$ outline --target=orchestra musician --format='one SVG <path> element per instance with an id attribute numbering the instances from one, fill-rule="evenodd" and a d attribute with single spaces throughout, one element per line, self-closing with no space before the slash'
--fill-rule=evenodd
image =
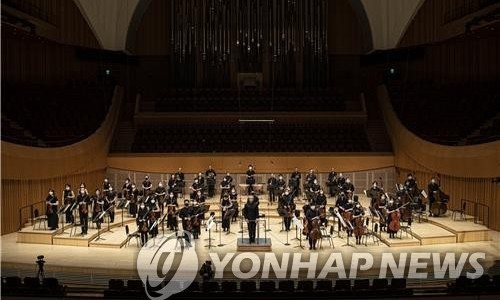
<path id="1" fill-rule="evenodd" d="M 316 176 L 314 172 L 314 169 L 310 169 L 308 174 L 306 176 L 305 180 L 305 184 L 309 186 L 314 182 L 315 179 L 316 181 Z"/>
<path id="2" fill-rule="evenodd" d="M 95 194 L 93 198 L 93 203 L 94 201 L 93 208 L 93 212 L 92 216 L 96 223 L 96 226 L 99 231 L 101 228 L 102 219 L 97 219 L 97 216 L 103 211 L 104 205 L 104 198 L 101 194 L 101 192 L 98 187 L 95 191 Z"/>
<path id="3" fill-rule="evenodd" d="M 138 231 L 140 232 L 141 241 L 141 245 L 143 246 L 147 243 L 148 239 L 148 234 L 149 230 L 148 223 L 149 208 L 144 204 L 146 203 L 141 202 L 139 206 L 139 209 L 137 215 L 136 222 L 138 227 Z"/>
<path id="4" fill-rule="evenodd" d="M 161 181 L 158 184 L 157 188 L 155 190 L 155 197 L 160 208 L 162 215 L 164 212 L 164 201 L 166 194 L 166 190 Z"/>
<path id="5" fill-rule="evenodd" d="M 408 173 L 407 178 L 404 183 L 404 187 L 410 196 L 410 197 L 414 197 L 418 195 L 419 192 L 416 180 L 412 175 L 412 174 Z"/>
<path id="6" fill-rule="evenodd" d="M 64 201 L 63 204 L 68 207 L 71 207 L 74 203 L 75 199 L 75 195 L 71 188 L 71 185 L 67 184 L 66 183 L 65 188 L 63 193 L 63 197 Z M 70 209 L 66 209 L 65 213 L 66 223 L 71 224 L 74 222 L 74 218 L 72 213 Z"/>
<path id="7" fill-rule="evenodd" d="M 344 220 L 345 220 L 347 224 L 349 221 L 352 225 L 353 217 L 352 212 L 354 208 L 355 204 L 353 199 L 352 198 L 348 198 L 347 202 L 342 208 Z M 347 231 L 348 235 L 351 237 L 353 232 L 352 228 L 348 226 Z"/>
<path id="8" fill-rule="evenodd" d="M 319 216 L 319 212 L 314 205 L 311 205 L 308 209 L 305 214 L 305 217 L 307 221 L 307 236 L 309 243 L 309 249 L 311 250 L 316 249 L 316 242 L 312 237 L 311 233 L 313 229 L 313 220 Z"/>
<path id="9" fill-rule="evenodd" d="M 249 236 L 249 242 L 251 243 L 255 243 L 256 236 L 256 232 L 257 220 L 259 216 L 259 209 L 258 205 L 259 205 L 258 201 L 255 201 L 255 198 L 251 196 L 252 197 L 248 197 L 247 202 L 244 207 L 242 213 L 247 222 L 248 226 Z"/>
<path id="10" fill-rule="evenodd" d="M 109 188 L 111 185 L 108 178 L 106 178 L 104 179 L 103 188 L 103 196 L 106 196 L 109 191 Z"/>
<path id="11" fill-rule="evenodd" d="M 315 203 L 316 201 L 317 196 L 318 196 L 321 189 L 317 179 L 314 179 L 312 183 L 310 183 L 309 188 L 309 196 L 311 200 L 311 203 Z"/>
<path id="12" fill-rule="evenodd" d="M 109 210 L 110 223 L 112 223 L 114 222 L 115 212 L 114 207 L 115 209 L 115 203 L 117 196 L 116 191 L 115 193 L 112 186 L 109 186 L 109 189 L 107 194 L 105 198 L 105 210 Z"/>
<path id="13" fill-rule="evenodd" d="M 253 186 L 255 183 L 255 169 L 254 171 L 252 164 L 248 165 L 248 169 L 246 172 L 247 177 L 246 180 L 246 184 L 248 185 L 247 190 L 247 194 L 250 195 L 253 190 Z"/>
<path id="14" fill-rule="evenodd" d="M 186 199 L 184 202 L 184 207 L 180 209 L 179 216 L 181 218 L 182 222 L 183 230 L 191 233 L 190 216 L 191 216 L 190 213 L 191 210 L 189 200 Z"/>
<path id="15" fill-rule="evenodd" d="M 321 188 L 318 195 L 316 198 L 314 205 L 315 205 L 318 210 L 319 208 L 320 216 L 321 224 L 323 224 L 325 226 L 327 226 L 327 222 L 328 222 L 326 215 L 327 198 L 322 189 Z"/>
<path id="16" fill-rule="evenodd" d="M 176 195 L 172 192 L 171 191 L 165 200 L 165 203 L 167 207 L 167 226 L 170 230 L 174 230 L 177 231 L 178 227 L 178 223 L 176 214 L 177 212 L 178 206 L 177 199 Z"/>
<path id="17" fill-rule="evenodd" d="M 353 227 L 358 228 L 363 228 L 364 224 L 363 225 L 364 222 L 363 217 L 365 213 L 363 208 L 359 202 L 356 202 L 352 211 L 353 221 Z M 362 234 L 356 234 L 356 244 L 361 244 Z"/>
<path id="18" fill-rule="evenodd" d="M 433 205 L 436 200 L 436 194 L 440 192 L 440 186 L 436 179 L 433 177 L 428 185 L 428 189 L 429 209 L 429 216 L 433 216 L 432 209 L 431 209 Z"/>
<path id="19" fill-rule="evenodd" d="M 339 173 L 337 180 L 337 184 L 339 191 L 342 191 L 342 189 L 346 181 L 346 179 L 343 175 L 343 173 Z"/>
<path id="20" fill-rule="evenodd" d="M 150 176 L 146 175 L 142 184 L 143 195 L 149 195 L 151 193 L 152 185 L 151 180 L 150 182 L 149 177 Z"/>
<path id="21" fill-rule="evenodd" d="M 193 205 L 191 206 L 190 215 L 190 222 L 191 222 L 193 238 L 198 239 L 200 234 L 201 234 L 200 226 L 202 218 L 202 216 L 204 213 L 203 205 L 200 205 L 196 199 L 193 200 Z"/>
<path id="22" fill-rule="evenodd" d="M 217 175 L 215 171 L 210 164 L 209 166 L 205 173 L 207 183 L 208 191 L 208 197 L 212 197 L 215 195 L 216 175 Z"/>
<path id="23" fill-rule="evenodd" d="M 205 203 L 206 199 L 202 192 L 203 191 L 198 191 L 196 197 L 194 198 L 194 202 L 195 201 L 198 203 L 202 210 L 202 212 L 198 219 L 201 221 L 201 220 L 205 220 Z"/>
<path id="24" fill-rule="evenodd" d="M 199 172 L 197 177 L 199 186 L 201 187 L 202 191 L 202 192 L 206 192 L 205 177 L 201 174 L 203 173 Z"/>
<path id="25" fill-rule="evenodd" d="M 341 189 L 345 192 L 350 191 L 350 193 L 354 194 L 355 188 L 353 184 L 351 182 L 350 178 L 346 178 L 344 183 Z"/>
<path id="26" fill-rule="evenodd" d="M 267 189 L 269 193 L 269 203 L 271 204 L 275 202 L 275 191 L 277 183 L 277 180 L 274 174 L 272 173 L 268 179 L 267 184 Z"/>
<path id="27" fill-rule="evenodd" d="M 304 215 L 306 215 L 307 212 L 310 208 L 310 201 L 307 199 L 306 199 L 302 208 L 303 210 Z"/>
<path id="28" fill-rule="evenodd" d="M 182 168 L 179 167 L 177 173 L 176 171 L 175 177 L 177 178 L 179 182 L 178 183 L 180 187 L 184 187 L 185 186 L 184 182 L 185 184 L 185 177 L 183 171 L 182 173 Z"/>
<path id="29" fill-rule="evenodd" d="M 235 212 L 232 217 L 231 222 L 236 222 L 238 217 L 239 211 L 238 199 L 238 195 L 235 188 L 233 187 L 229 195 L 229 198 L 233 206 Z"/>
<path id="30" fill-rule="evenodd" d="M 231 184 L 227 177 L 224 177 L 220 185 L 221 193 L 221 198 L 222 200 L 223 195 L 229 193 L 229 191 L 231 188 Z"/>
<path id="31" fill-rule="evenodd" d="M 230 185 L 232 186 L 233 184 L 233 179 L 229 172 L 225 173 L 227 174 L 223 177 L 223 179 L 225 178 L 226 180 L 229 184 Z"/>
<path id="32" fill-rule="evenodd" d="M 58 226 L 58 214 L 57 216 L 58 208 L 58 199 L 53 189 L 50 189 L 47 197 L 46 198 L 46 213 L 48 226 L 50 230 L 54 230 L 59 227 Z"/>
<path id="33" fill-rule="evenodd" d="M 333 166 L 331 170 L 332 171 L 328 174 L 328 178 L 327 185 L 329 189 L 330 198 L 336 196 L 337 180 L 337 173 L 335 172 Z"/>
<path id="34" fill-rule="evenodd" d="M 78 205 L 78 209 L 80 218 L 80 223 L 82 231 L 81 234 L 82 236 L 87 234 L 88 228 L 88 219 L 89 213 L 88 215 L 89 210 L 88 207 L 90 200 L 89 196 L 87 192 L 84 188 L 81 188 L 76 200 Z"/>
<path id="35" fill-rule="evenodd" d="M 346 208 L 348 203 L 348 199 L 346 195 L 342 190 L 336 200 L 336 204 L 335 205 L 340 213 L 342 213 Z M 338 223 L 338 230 L 340 233 L 342 225 L 340 221 Z"/>
<path id="36" fill-rule="evenodd" d="M 129 178 L 127 178 L 126 177 L 125 182 L 122 188 L 122 193 L 124 198 L 128 198 L 130 194 L 132 191 L 132 184 Z"/>
<path id="37" fill-rule="evenodd" d="M 387 215 L 387 224 L 386 229 L 388 234 L 389 232 L 389 238 L 395 238 L 397 233 L 397 231 L 394 231 L 389 228 L 391 228 L 390 223 L 394 221 L 399 221 L 393 219 L 398 216 L 395 214 L 391 213 L 398 209 L 399 206 L 398 201 L 394 201 L 393 199 L 389 199 L 391 200 L 387 201 L 387 205 L 386 208 L 389 212 Z"/>
<path id="38" fill-rule="evenodd" d="M 176 182 L 176 178 L 175 174 L 172 174 L 169 179 L 167 184 L 168 188 L 168 192 L 171 193 L 175 193 Z"/>
<path id="39" fill-rule="evenodd" d="M 129 193 L 129 197 L 128 197 L 130 201 L 129 206 L 129 214 L 134 218 L 136 217 L 137 211 L 137 203 L 138 201 L 139 191 L 134 183 L 131 185 L 131 189 Z"/>
<path id="40" fill-rule="evenodd" d="M 199 190 L 200 192 L 202 189 L 201 185 L 200 185 L 197 177 L 195 177 L 194 181 L 191 186 L 190 189 L 191 191 L 190 198 L 193 199 L 195 198 Z"/>
<path id="41" fill-rule="evenodd" d="M 222 198 L 220 205 L 221 209 L 222 221 L 222 225 L 223 231 L 227 231 L 227 234 L 231 233 L 230 232 L 230 217 L 228 214 L 230 209 L 233 205 L 229 198 L 229 194 L 225 193 Z"/>
<path id="42" fill-rule="evenodd" d="M 283 177 L 282 174 L 279 174 L 278 179 L 276 183 L 276 189 L 278 198 L 278 202 L 279 202 L 284 192 L 286 186 L 286 182 Z"/>
<path id="43" fill-rule="evenodd" d="M 148 225 L 152 238 L 155 238 L 158 234 L 158 227 L 157 225 L 153 227 L 154 222 L 160 218 L 161 211 L 157 202 L 155 198 L 153 196 L 147 204 L 150 214 L 149 212 L 148 221 Z"/>
<path id="44" fill-rule="evenodd" d="M 282 196 L 280 200 L 280 206 L 283 213 L 283 221 L 285 228 L 286 231 L 290 231 L 291 222 L 293 214 L 295 210 L 295 205 L 293 199 L 293 195 L 288 188 L 287 188 Z"/>
<path id="45" fill-rule="evenodd" d="M 292 187 L 294 190 L 294 197 L 297 197 L 302 194 L 301 193 L 300 183 L 301 179 L 301 173 L 299 172 L 297 167 L 293 170 L 295 171 L 291 173 L 291 179 L 293 179 L 293 183 L 296 184 L 296 185 Z"/>
<path id="46" fill-rule="evenodd" d="M 378 186 L 378 182 L 376 181 L 375 180 L 372 184 L 372 187 L 367 192 L 367 196 L 371 198 L 371 207 L 375 207 L 375 204 L 378 200 L 379 202 L 380 197 L 383 192 L 383 190 Z"/>

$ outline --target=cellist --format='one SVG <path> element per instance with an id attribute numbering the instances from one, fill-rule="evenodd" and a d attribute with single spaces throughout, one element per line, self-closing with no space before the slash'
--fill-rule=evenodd
<path id="1" fill-rule="evenodd" d="M 363 217 L 365 213 L 363 208 L 359 202 L 357 202 L 354 207 L 352 211 L 352 216 L 354 231 L 356 239 L 356 244 L 361 244 L 362 235 L 363 235 L 365 230 L 364 225 L 364 219 Z"/>

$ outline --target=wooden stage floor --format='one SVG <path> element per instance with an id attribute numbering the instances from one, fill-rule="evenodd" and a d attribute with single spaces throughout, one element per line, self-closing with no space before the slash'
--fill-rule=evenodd
<path id="1" fill-rule="evenodd" d="M 91 284 L 106 285 L 109 278 L 119 278 L 126 279 L 137 278 L 136 258 L 140 248 L 135 237 L 128 241 L 119 213 L 108 230 L 105 223 L 100 234 L 101 240 L 96 240 L 98 231 L 89 228 L 89 233 L 86 237 L 69 235 L 70 228 L 65 229 L 65 234 L 34 229 L 30 226 L 19 232 L 2 236 L 1 242 L 2 266 L 2 276 L 35 276 L 35 262 L 37 255 L 46 255 L 46 276 L 56 276 L 68 284 L 82 285 Z M 318 250 L 309 250 L 307 243 L 300 234 L 296 234 L 295 225 L 290 232 L 282 231 L 281 218 L 277 216 L 276 205 L 271 206 L 268 211 L 266 201 L 261 200 L 261 212 L 269 216 L 269 224 L 260 224 L 260 238 L 269 238 L 272 244 L 271 251 L 280 255 L 284 253 L 303 253 L 308 255 L 312 252 L 319 252 L 318 263 L 325 263 L 330 253 L 337 252 L 349 257 L 355 252 L 372 253 L 379 260 L 382 253 L 444 252 L 463 253 L 482 252 L 486 253 L 485 266 L 492 265 L 494 261 L 500 259 L 500 233 L 469 221 L 452 221 L 450 217 L 429 218 L 429 222 L 414 222 L 411 227 L 412 231 L 407 236 L 404 232 L 400 238 L 389 239 L 387 233 L 381 232 L 381 243 L 374 243 L 370 237 L 365 245 L 355 245 L 355 238 L 350 239 L 351 246 L 344 246 L 347 241 L 345 232 L 334 232 L 331 241 L 324 238 Z M 232 223 L 230 235 L 222 232 L 215 227 L 210 231 L 212 240 L 209 248 L 208 233 L 203 227 L 200 239 L 196 240 L 195 247 L 199 261 L 203 261 L 209 257 L 210 253 L 216 253 L 221 256 L 227 253 L 237 253 L 237 239 L 241 237 L 240 222 Z M 135 221 L 124 215 L 124 225 L 128 225 L 131 233 L 136 230 Z M 165 226 L 165 231 L 160 230 L 159 237 L 172 234 Z M 366 206 L 368 199 L 360 196 L 361 201 Z M 259 257 L 266 254 L 263 252 L 255 252 Z M 333 205 L 333 199 L 329 199 L 329 205 Z M 378 272 L 373 269 L 373 277 Z M 39 245 L 34 243 L 39 239 Z M 50 239 L 53 243 L 46 243 Z M 305 249 L 300 248 L 301 243 Z M 335 230 L 338 224 L 334 224 Z"/>

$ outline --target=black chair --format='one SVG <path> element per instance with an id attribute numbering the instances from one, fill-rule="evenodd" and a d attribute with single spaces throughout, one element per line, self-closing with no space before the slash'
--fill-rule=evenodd
<path id="1" fill-rule="evenodd" d="M 332 290 L 332 282 L 329 280 L 318 280 L 316 284 L 316 291 L 326 291 L 331 292 Z"/>
<path id="2" fill-rule="evenodd" d="M 370 284 L 369 279 L 356 279 L 352 288 L 353 291 L 365 291 L 370 290 Z"/>
<path id="3" fill-rule="evenodd" d="M 10 276 L 12 277 L 7 277 L 2 280 L 2 287 L 11 288 L 13 289 L 20 288 L 22 284 L 21 279 L 20 277 L 14 276 Z"/>
<path id="4" fill-rule="evenodd" d="M 127 290 L 132 291 L 142 291 L 143 289 L 143 282 L 140 280 L 128 280 L 127 283 Z"/>
<path id="5" fill-rule="evenodd" d="M 203 292 L 217 292 L 220 290 L 219 285 L 219 283 L 214 281 L 205 281 L 202 286 Z"/>
<path id="6" fill-rule="evenodd" d="M 300 291 L 309 292 L 313 291 L 314 284 L 313 281 L 309 280 L 302 280 L 297 283 L 297 290 Z"/>
<path id="7" fill-rule="evenodd" d="M 256 286 L 256 282 L 254 281 L 242 281 L 240 284 L 240 291 L 243 292 L 254 292 L 257 290 Z"/>
<path id="8" fill-rule="evenodd" d="M 260 291 L 267 292 L 274 292 L 276 290 L 276 286 L 274 281 L 261 281 L 260 284 Z"/>
<path id="9" fill-rule="evenodd" d="M 375 278 L 374 280 L 373 278 L 372 288 L 373 290 L 380 291 L 387 290 L 388 288 L 388 280 L 385 278 Z"/>
<path id="10" fill-rule="evenodd" d="M 289 292 L 293 292 L 295 288 L 294 287 L 294 282 L 291 280 L 288 280 L 284 281 L 279 281 L 278 288 L 280 291 Z"/>
<path id="11" fill-rule="evenodd" d="M 39 278 L 33 277 L 25 277 L 23 281 L 25 287 L 29 289 L 37 289 L 40 287 L 40 283 Z"/>
<path id="12" fill-rule="evenodd" d="M 456 214 L 459 214 L 461 220 L 466 220 L 465 215 L 466 217 L 466 201 L 462 200 L 462 202 L 461 209 L 453 209 L 452 212 L 452 220 L 455 221 L 456 219 Z"/>
<path id="13" fill-rule="evenodd" d="M 348 279 L 338 279 L 340 280 L 336 280 L 334 290 L 336 292 L 350 292 L 351 290 L 351 281 Z"/>
<path id="14" fill-rule="evenodd" d="M 108 288 L 111 290 L 123 290 L 124 288 L 124 281 L 120 279 L 110 279 L 108 282 Z"/>
<path id="15" fill-rule="evenodd" d="M 390 289 L 406 289 L 406 278 L 393 278 L 391 281 Z"/>
<path id="16" fill-rule="evenodd" d="M 198 292 L 200 291 L 200 287 L 199 282 L 195 281 L 191 283 L 186 289 L 186 291 L 191 292 Z"/>
<path id="17" fill-rule="evenodd" d="M 224 292 L 233 292 L 237 291 L 237 283 L 234 281 L 223 281 L 221 284 L 221 290 Z"/>
<path id="18" fill-rule="evenodd" d="M 48 278 L 44 278 L 43 282 L 43 286 L 47 289 L 51 291 L 57 291 L 61 289 L 62 287 L 59 283 L 57 278 L 49 277 Z"/>

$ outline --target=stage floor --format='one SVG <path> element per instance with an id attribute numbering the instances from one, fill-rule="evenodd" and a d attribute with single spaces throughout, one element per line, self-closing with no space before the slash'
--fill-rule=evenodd
<path id="1" fill-rule="evenodd" d="M 88 246 L 18 243 L 18 232 L 2 236 L 1 242 L 2 268 L 2 276 L 34 276 L 36 272 L 35 260 L 38 255 L 44 255 L 46 262 L 45 271 L 47 277 L 58 277 L 64 284 L 75 285 L 106 285 L 109 278 L 137 279 L 136 257 L 140 249 L 135 238 L 131 239 L 130 244 L 124 242 L 127 238 L 124 227 L 118 222 L 113 225 L 110 232 L 101 233 L 102 240 L 88 242 Z M 350 237 L 349 246 L 345 246 L 347 241 L 345 232 L 341 232 L 340 237 L 335 231 L 332 238 L 333 248 L 325 238 L 318 250 L 309 250 L 308 244 L 303 235 L 297 234 L 294 225 L 288 233 L 282 230 L 281 217 L 270 217 L 268 225 L 260 224 L 260 238 L 269 238 L 272 244 L 271 251 L 280 256 L 286 253 L 302 253 L 306 257 L 314 252 L 318 253 L 318 265 L 323 265 L 332 252 L 341 253 L 349 262 L 353 253 L 371 253 L 374 258 L 374 265 L 380 262 L 382 253 L 395 253 L 434 252 L 441 253 L 450 252 L 459 254 L 464 253 L 484 252 L 486 256 L 482 265 L 487 268 L 500 258 L 500 232 L 487 230 L 487 238 L 482 235 L 483 240 L 479 241 L 462 242 L 457 239 L 457 234 L 462 234 L 469 228 L 473 231 L 484 231 L 485 227 L 469 222 L 461 221 L 453 222 L 447 217 L 429 218 L 430 222 L 412 223 L 413 235 L 406 236 L 404 232 L 401 239 L 389 239 L 387 233 L 382 233 L 382 243 L 375 243 L 369 238 L 366 245 L 355 245 L 355 239 Z M 232 224 L 230 235 L 215 228 L 211 230 L 211 245 L 209 249 L 208 232 L 203 229 L 199 239 L 195 241 L 195 249 L 200 263 L 215 253 L 222 257 L 228 253 L 237 253 L 237 240 L 242 237 L 240 232 L 241 224 L 237 222 Z M 444 223 L 454 222 L 448 226 L 455 228 L 456 233 L 434 224 L 437 222 Z M 131 232 L 135 231 L 135 222 L 125 219 Z M 267 202 L 261 201 L 261 212 L 266 214 Z M 374 269 L 364 275 L 376 277 L 378 270 Z M 160 228 L 159 237 L 170 235 L 170 230 L 163 233 Z M 263 259 L 266 252 L 252 252 Z M 232 274 L 230 268 L 223 273 L 231 278 Z M 367 199 L 360 197 L 362 202 L 366 205 Z M 333 205 L 333 199 L 329 199 L 329 204 Z M 243 238 L 246 238 L 246 225 Z M 248 267 L 243 263 L 242 270 Z M 276 211 L 276 205 L 271 209 Z M 296 237 L 301 238 L 300 242 Z M 300 243 L 304 248 L 299 247 Z"/>

